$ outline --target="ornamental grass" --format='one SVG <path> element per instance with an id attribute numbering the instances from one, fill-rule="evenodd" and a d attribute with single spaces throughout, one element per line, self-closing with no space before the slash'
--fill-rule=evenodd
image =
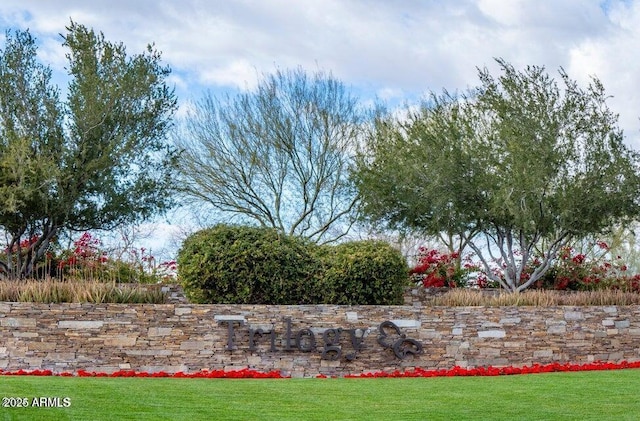
<path id="1" fill-rule="evenodd" d="M 433 306 L 484 306 L 489 307 L 512 306 L 595 306 L 618 305 L 640 305 L 640 293 L 616 290 L 578 291 L 534 290 L 528 290 L 518 293 L 511 293 L 503 291 L 488 291 L 460 288 L 453 288 L 443 295 L 426 298 L 423 304 Z"/>
<path id="2" fill-rule="evenodd" d="M 52 279 L 44 280 L 6 281 L 0 281 L 0 301 L 15 302 L 60 303 L 70 302 L 79 303 L 129 303 L 152 304 L 162 304 L 167 302 L 167 294 L 158 287 L 146 285 L 128 285 L 111 282 L 87 281 L 63 281 Z"/>

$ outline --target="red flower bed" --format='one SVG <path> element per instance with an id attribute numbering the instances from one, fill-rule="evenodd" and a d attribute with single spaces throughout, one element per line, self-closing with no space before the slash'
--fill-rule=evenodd
<path id="1" fill-rule="evenodd" d="M 490 376 L 563 372 L 613 370 L 623 369 L 640 368 L 640 361 L 632 362 L 623 361 L 619 363 L 603 362 L 597 361 L 590 363 L 582 364 L 560 363 L 554 363 L 543 365 L 535 364 L 531 366 L 515 367 L 483 367 L 465 368 L 457 366 L 450 369 L 428 370 L 419 368 L 403 371 L 366 373 L 354 375 L 345 375 L 344 378 L 389 378 L 412 377 L 443 377 L 466 376 Z M 291 376 L 283 376 L 279 371 L 262 372 L 246 368 L 246 369 L 228 371 L 220 370 L 204 370 L 192 373 L 179 372 L 175 373 L 159 372 L 152 373 L 129 370 L 122 370 L 111 373 L 91 372 L 80 370 L 75 373 L 66 372 L 55 373 L 50 370 L 27 370 L 7 371 L 0 369 L 0 375 L 31 376 L 93 377 L 154 377 L 177 378 L 219 378 L 252 379 L 265 378 L 276 379 L 287 378 Z M 327 376 L 320 374 L 316 378 L 327 378 Z"/>
<path id="2" fill-rule="evenodd" d="M 490 376 L 560 372 L 587 371 L 610 370 L 636 368 L 640 368 L 640 361 L 634 362 L 626 362 L 614 363 L 597 361 L 585 364 L 557 363 L 559 362 L 544 365 L 536 364 L 531 366 L 515 367 L 510 366 L 506 367 L 481 367 L 465 368 L 457 366 L 450 369 L 428 370 L 417 368 L 405 371 L 367 373 L 356 375 L 348 375 L 344 378 L 386 378 L 409 377 L 443 377 L 466 376 Z"/>
<path id="3" fill-rule="evenodd" d="M 54 373 L 50 370 L 35 370 L 29 371 L 25 370 L 7 371 L 0 369 L 0 375 L 12 375 L 51 376 L 74 377 L 154 377 L 177 378 L 236 378 L 240 379 L 253 378 L 287 378 L 277 371 L 264 372 L 248 369 L 226 371 L 222 370 L 203 370 L 198 372 L 190 373 L 179 372 L 173 373 L 168 373 L 163 371 L 152 373 L 129 370 L 122 370 L 111 373 L 95 372 L 80 370 L 75 373 L 64 372 L 60 373 Z"/>

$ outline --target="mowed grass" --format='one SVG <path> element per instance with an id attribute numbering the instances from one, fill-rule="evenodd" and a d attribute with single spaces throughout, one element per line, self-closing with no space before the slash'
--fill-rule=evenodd
<path id="1" fill-rule="evenodd" d="M 637 420 L 640 416 L 640 370 L 626 370 L 487 377 L 358 379 L 296 379 L 266 380 L 133 378 L 0 377 L 0 396 L 5 397 L 69 397 L 72 405 L 67 408 L 1 408 L 0 419 L 10 420 L 285 420 L 516 420 Z"/>

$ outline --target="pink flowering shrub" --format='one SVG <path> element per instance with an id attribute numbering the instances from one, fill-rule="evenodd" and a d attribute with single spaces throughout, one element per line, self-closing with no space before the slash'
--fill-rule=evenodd
<path id="1" fill-rule="evenodd" d="M 100 239 L 89 232 L 85 232 L 78 239 L 74 240 L 71 248 L 62 250 L 57 253 L 49 253 L 47 257 L 50 261 L 47 266 L 55 266 L 54 276 L 64 279 L 113 281 L 127 283 L 145 283 L 168 282 L 175 280 L 177 271 L 177 265 L 175 260 L 157 262 L 156 258 L 145 248 L 132 248 L 116 253 L 107 251 Z"/>
<path id="2" fill-rule="evenodd" d="M 532 287 L 540 289 L 573 290 L 587 291 L 591 290 L 614 289 L 640 292 L 640 274 L 631 274 L 621 256 L 611 256 L 611 249 L 605 241 L 597 241 L 589 247 L 587 253 L 577 252 L 573 247 L 566 247 L 562 249 L 551 266 L 542 278 L 534 283 Z M 419 248 L 418 262 L 410 271 L 411 279 L 417 284 L 426 288 L 441 287 L 467 287 L 471 286 L 480 288 L 497 287 L 495 283 L 491 282 L 479 263 L 474 262 L 468 255 L 461 259 L 459 253 L 443 253 L 437 249 Z M 537 267 L 542 264 L 542 258 L 536 257 L 525 267 L 521 277 L 521 282 L 526 282 Z M 505 266 L 499 262 L 495 262 L 492 275 L 502 277 Z"/>
<path id="3" fill-rule="evenodd" d="M 560 290 L 583 290 L 581 291 L 608 289 L 619 289 L 627 291 L 640 291 L 640 274 L 629 274 L 627 266 L 620 256 L 609 256 L 610 249 L 607 243 L 602 241 L 597 241 L 593 246 L 589 254 L 578 252 L 572 247 L 566 247 L 562 249 L 557 257 L 555 264 L 548 272 L 544 278 L 536 283 L 535 288 L 550 288 Z"/>
<path id="4" fill-rule="evenodd" d="M 431 288 L 450 287 L 450 288 L 470 286 L 470 274 L 480 272 L 479 266 L 473 263 L 470 257 L 460 258 L 460 254 L 456 252 L 448 253 L 443 253 L 435 249 L 429 249 L 422 246 L 419 250 L 418 264 L 410 270 L 410 276 L 415 283 L 426 288 Z M 480 287 L 486 287 L 488 284 L 486 276 L 479 274 L 475 280 L 475 284 Z"/>

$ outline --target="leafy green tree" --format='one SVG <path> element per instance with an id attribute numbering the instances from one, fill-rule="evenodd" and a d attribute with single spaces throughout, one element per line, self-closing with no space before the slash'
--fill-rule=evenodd
<path id="1" fill-rule="evenodd" d="M 364 211 L 372 220 L 431 233 L 456 233 L 481 261 L 488 276 L 507 290 L 516 292 L 527 288 L 547 271 L 560 249 L 573 239 L 606 231 L 616 223 L 623 223 L 638 216 L 640 192 L 639 156 L 623 144 L 623 134 L 617 124 L 618 116 L 608 109 L 604 88 L 596 77 L 583 89 L 561 69 L 559 82 L 547 74 L 543 67 L 531 66 L 520 72 L 503 60 L 498 60 L 502 74 L 495 79 L 486 69 L 479 70 L 480 86 L 466 94 L 434 96 L 409 118 L 381 125 L 367 141 L 367 147 L 358 160 L 358 168 L 354 177 L 362 198 Z M 538 265 L 533 263 L 537 253 L 541 253 Z"/>
<path id="2" fill-rule="evenodd" d="M 388 227 L 405 234 L 436 237 L 446 245 L 450 252 L 461 254 L 468 240 L 474 236 L 477 230 L 471 229 L 466 221 L 464 206 L 454 206 L 452 200 L 460 202 L 475 201 L 474 173 L 464 169 L 470 167 L 474 158 L 467 150 L 468 145 L 454 140 L 466 137 L 470 130 L 468 115 L 470 111 L 468 105 L 445 92 L 441 97 L 433 94 L 417 110 L 409 109 L 400 117 L 379 113 L 374 120 L 373 131 L 369 133 L 366 144 L 357 157 L 357 172 L 354 180 L 362 198 L 363 218 L 375 226 L 381 222 Z M 455 195 L 443 196 L 438 193 L 442 188 L 455 189 Z M 429 201 L 421 200 L 428 197 Z"/>
<path id="3" fill-rule="evenodd" d="M 32 276 L 35 264 L 61 232 L 106 229 L 147 218 L 171 205 L 169 193 L 177 153 L 164 142 L 176 104 L 175 95 L 165 82 L 170 70 L 160 64 L 160 54 L 151 46 L 142 54 L 127 56 L 124 44 L 114 44 L 82 25 L 71 22 L 62 44 L 68 49 L 68 69 L 70 80 L 66 102 L 61 100 L 59 91 L 52 83 L 50 69 L 38 61 L 36 41 L 28 31 L 7 32 L 5 48 L 0 53 L 0 226 L 5 233 L 7 245 L 0 267 L 0 272 L 11 278 Z"/>
<path id="4" fill-rule="evenodd" d="M 301 69 L 277 72 L 263 78 L 256 89 L 233 97 L 217 98 L 209 94 L 195 104 L 185 122 L 184 131 L 177 137 L 177 144 L 184 153 L 180 163 L 182 189 L 187 200 L 199 206 L 208 205 L 225 215 L 279 230 L 288 234 L 299 235 L 321 243 L 335 240 L 345 235 L 353 223 L 357 197 L 348 180 L 353 151 L 359 136 L 363 115 L 355 98 L 348 93 L 343 84 L 330 75 L 320 72 L 310 76 Z"/>

